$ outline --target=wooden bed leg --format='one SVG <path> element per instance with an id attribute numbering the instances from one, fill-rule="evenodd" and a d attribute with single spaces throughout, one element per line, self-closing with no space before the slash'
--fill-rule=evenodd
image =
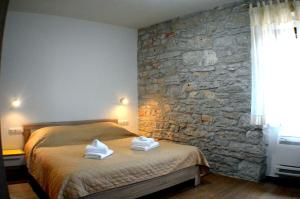
<path id="1" fill-rule="evenodd" d="M 199 173 L 195 175 L 195 179 L 194 184 L 195 187 L 199 185 L 200 185 L 201 179 L 200 174 Z"/>

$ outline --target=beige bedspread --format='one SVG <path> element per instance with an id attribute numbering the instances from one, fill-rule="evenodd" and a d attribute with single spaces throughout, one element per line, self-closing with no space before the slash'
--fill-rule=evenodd
<path id="1" fill-rule="evenodd" d="M 68 142 L 64 145 L 51 144 L 45 140 L 52 135 L 55 130 L 48 134 L 43 131 L 42 136 L 38 136 L 38 133 L 32 136 L 33 141 L 27 143 L 25 149 L 29 172 L 38 182 L 51 199 L 59 198 L 72 199 L 77 198 L 94 193 L 138 182 L 168 174 L 175 171 L 195 165 L 201 165 L 208 166 L 206 159 L 196 147 L 176 144 L 166 141 L 160 141 L 160 147 L 147 152 L 130 150 L 130 146 L 133 136 L 121 129 L 119 129 L 121 137 L 114 135 L 113 139 L 105 138 L 103 142 L 109 146 L 115 153 L 111 156 L 102 160 L 84 159 L 83 154 L 87 143 L 81 143 L 77 141 Z M 76 137 L 76 130 L 72 130 L 71 133 L 67 130 L 63 130 L 68 136 L 72 135 Z M 98 138 L 101 139 L 101 132 Z M 35 137 L 42 137 L 40 140 Z"/>

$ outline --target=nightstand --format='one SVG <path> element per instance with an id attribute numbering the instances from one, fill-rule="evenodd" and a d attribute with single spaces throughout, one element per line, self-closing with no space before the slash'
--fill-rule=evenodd
<path id="1" fill-rule="evenodd" d="M 19 149 L 15 149 L 17 150 L 3 150 L 3 156 L 4 164 L 6 171 L 7 181 L 11 183 L 12 182 L 24 181 L 27 180 L 27 176 L 28 176 L 27 170 L 25 162 L 25 158 L 24 151 Z"/>

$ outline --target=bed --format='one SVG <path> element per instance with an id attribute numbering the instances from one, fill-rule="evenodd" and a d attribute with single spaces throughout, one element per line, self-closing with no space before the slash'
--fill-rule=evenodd
<path id="1" fill-rule="evenodd" d="M 208 171 L 208 163 L 204 156 L 198 148 L 192 146 L 176 144 L 169 141 L 160 140 L 160 147 L 147 152 L 130 150 L 131 139 L 136 135 L 117 125 L 117 120 L 113 119 L 106 119 L 104 120 L 97 120 L 32 124 L 24 125 L 25 150 L 26 163 L 29 173 L 33 179 L 50 199 L 99 198 L 136 198 L 167 188 L 191 179 L 195 179 L 195 186 L 199 185 L 201 176 Z M 95 138 L 99 139 L 114 150 L 114 154 L 102 160 L 87 159 L 83 158 L 85 146 Z"/>

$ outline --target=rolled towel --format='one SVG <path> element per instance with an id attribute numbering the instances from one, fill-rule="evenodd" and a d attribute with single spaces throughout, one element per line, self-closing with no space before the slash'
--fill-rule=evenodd
<path id="1" fill-rule="evenodd" d="M 152 144 L 156 142 L 151 142 L 153 143 L 132 143 L 132 146 L 143 147 L 150 147 L 152 145 L 154 145 Z"/>
<path id="2" fill-rule="evenodd" d="M 138 141 L 148 141 L 146 142 L 150 141 L 152 142 L 155 140 L 152 138 L 148 138 L 144 136 L 141 136 L 136 138 Z"/>
<path id="3" fill-rule="evenodd" d="M 101 142 L 97 139 L 96 139 L 90 144 L 92 145 L 87 145 L 86 148 L 86 153 L 99 153 L 106 154 L 109 149 L 108 146 Z"/>
<path id="4" fill-rule="evenodd" d="M 139 146 L 132 144 L 131 147 L 133 150 L 146 151 L 148 151 L 152 149 L 160 146 L 159 142 L 154 142 L 148 146 Z"/>
<path id="5" fill-rule="evenodd" d="M 98 147 L 96 148 L 104 147 L 108 148 L 107 145 L 106 145 L 97 139 L 94 139 L 92 142 L 91 146 Z"/>
<path id="6" fill-rule="evenodd" d="M 85 156 L 84 157 L 88 159 L 103 159 L 113 154 L 115 152 L 113 151 L 114 150 L 108 149 L 107 153 L 103 154 L 104 153 L 85 153 Z"/>
<path id="7" fill-rule="evenodd" d="M 156 141 L 152 138 L 147 138 L 143 136 L 139 136 L 141 137 L 137 137 L 133 138 L 132 143 L 132 145 L 141 146 L 149 146 L 155 142 Z"/>

